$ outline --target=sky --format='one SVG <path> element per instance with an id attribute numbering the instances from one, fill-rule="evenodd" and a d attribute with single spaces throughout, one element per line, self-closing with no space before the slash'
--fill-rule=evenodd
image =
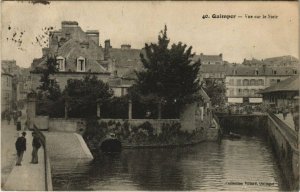
<path id="1" fill-rule="evenodd" d="M 41 47 L 36 41 L 36 37 L 42 37 L 44 28 L 53 27 L 57 29 L 61 29 L 61 21 L 77 21 L 83 30 L 100 30 L 100 44 L 104 45 L 104 40 L 111 39 L 111 45 L 115 48 L 123 44 L 131 44 L 132 48 L 142 48 L 145 43 L 156 42 L 159 32 L 167 25 L 169 37 L 172 43 L 182 42 L 193 47 L 193 51 L 197 54 L 223 54 L 223 59 L 230 62 L 241 63 L 244 58 L 250 59 L 255 58 L 260 59 L 285 55 L 291 55 L 299 58 L 299 29 L 298 2 L 219 2 L 196 1 L 186 2 L 173 2 L 167 1 L 157 2 L 133 2 L 75 1 L 58 1 L 52 2 L 48 5 L 34 4 L 27 2 L 6 1 L 1 3 L 2 23 L 1 59 L 13 59 L 17 61 L 17 65 L 24 67 L 29 67 L 34 59 L 42 56 Z M 212 14 L 236 15 L 235 19 L 212 18 Z M 260 16 L 264 15 L 268 18 L 246 18 L 246 15 Z M 277 19 L 267 17 L 269 15 L 276 15 Z M 203 15 L 211 17 L 203 19 Z"/>

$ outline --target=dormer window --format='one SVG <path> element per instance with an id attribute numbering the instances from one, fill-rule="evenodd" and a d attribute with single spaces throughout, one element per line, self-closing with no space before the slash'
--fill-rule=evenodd
<path id="1" fill-rule="evenodd" d="M 58 70 L 61 71 L 65 71 L 65 58 L 64 58 L 60 56 L 56 58 L 57 60 L 58 66 Z"/>
<path id="2" fill-rule="evenodd" d="M 80 58 L 77 58 L 77 72 L 85 72 L 86 60 L 86 59 L 82 57 L 78 57 Z"/>

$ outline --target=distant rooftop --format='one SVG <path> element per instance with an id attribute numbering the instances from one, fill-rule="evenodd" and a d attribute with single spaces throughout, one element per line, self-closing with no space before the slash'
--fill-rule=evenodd
<path id="1" fill-rule="evenodd" d="M 261 94 L 271 93 L 275 92 L 292 91 L 299 91 L 299 76 L 297 75 L 295 76 L 293 76 L 280 82 L 265 89 L 259 92 Z"/>

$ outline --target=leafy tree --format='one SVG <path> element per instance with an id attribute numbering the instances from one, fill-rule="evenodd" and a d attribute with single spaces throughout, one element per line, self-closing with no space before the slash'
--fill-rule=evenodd
<path id="1" fill-rule="evenodd" d="M 211 99 L 212 105 L 215 106 L 221 106 L 225 104 L 226 94 L 225 96 L 226 90 L 226 88 L 224 82 L 221 82 L 214 79 L 206 79 L 204 82 L 204 86 L 203 84 L 204 89 L 208 95 Z"/>
<path id="2" fill-rule="evenodd" d="M 39 98 L 48 99 L 52 100 L 53 101 L 58 99 L 61 95 L 60 87 L 59 86 L 56 81 L 50 78 L 50 76 L 57 72 L 58 72 L 58 64 L 56 58 L 57 57 L 48 57 L 46 63 L 45 68 L 38 68 L 37 67 L 36 72 L 42 73 L 40 81 L 41 83 L 39 87 L 38 85 L 38 92 Z"/>
<path id="3" fill-rule="evenodd" d="M 68 103 L 68 107 L 70 111 L 70 116 L 77 117 L 87 117 L 96 116 L 96 108 L 98 101 L 100 105 L 108 101 L 112 97 L 113 93 L 108 84 L 107 84 L 100 80 L 95 76 L 86 75 L 82 80 L 73 79 L 69 79 L 66 87 L 63 93 L 67 98 Z"/>
<path id="4" fill-rule="evenodd" d="M 187 45 L 180 42 L 176 44 L 172 44 L 169 49 L 169 43 L 170 41 L 167 36 L 167 27 L 165 26 L 164 30 L 160 32 L 157 44 L 152 43 L 149 45 L 145 43 L 145 52 L 140 55 L 144 68 L 144 70 L 138 72 L 136 71 L 137 78 L 136 83 L 136 87 L 132 90 L 137 90 L 144 100 L 155 101 L 158 105 L 158 118 L 161 118 L 162 104 L 167 103 L 171 103 L 175 105 L 181 105 L 192 102 L 199 98 L 196 93 L 199 91 L 200 87 L 198 76 L 200 65 L 200 61 L 194 62 L 192 60 L 194 54 L 192 54 L 192 47 L 187 47 Z"/>

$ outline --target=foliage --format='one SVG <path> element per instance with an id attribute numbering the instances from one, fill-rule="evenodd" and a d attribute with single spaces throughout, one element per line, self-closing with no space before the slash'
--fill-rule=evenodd
<path id="1" fill-rule="evenodd" d="M 61 97 L 61 93 L 60 88 L 58 84 L 55 80 L 51 79 L 50 76 L 57 72 L 58 72 L 58 64 L 56 58 L 57 57 L 48 57 L 46 63 L 46 67 L 44 68 L 37 68 L 36 71 L 42 73 L 40 81 L 41 83 L 39 87 L 37 88 L 38 90 L 38 97 L 41 99 L 49 99 L 53 101 L 59 99 L 57 98 Z"/>
<path id="2" fill-rule="evenodd" d="M 81 80 L 73 79 L 69 79 L 66 87 L 63 93 L 68 100 L 68 107 L 70 112 L 70 116 L 77 117 L 83 117 L 96 116 L 97 103 L 102 104 L 108 101 L 112 97 L 113 93 L 108 84 L 103 82 L 102 80 L 98 80 L 96 76 L 87 75 Z"/>
<path id="3" fill-rule="evenodd" d="M 137 77 L 136 84 L 132 90 L 141 95 L 144 100 L 153 101 L 160 103 L 164 102 L 176 105 L 180 105 L 193 102 L 198 98 L 195 93 L 199 92 L 200 86 L 198 76 L 200 65 L 200 61 L 194 62 L 192 60 L 194 54 L 192 54 L 192 47 L 188 47 L 180 42 L 172 45 L 168 47 L 170 41 L 167 36 L 167 26 L 159 35 L 157 44 L 145 44 L 145 54 L 141 53 L 141 60 L 145 69 L 136 73 Z"/>
<path id="4" fill-rule="evenodd" d="M 101 117 L 104 118 L 110 118 L 123 119 L 127 119 L 128 117 L 128 97 L 124 97 L 114 97 L 109 100 L 101 105 Z"/>
<path id="5" fill-rule="evenodd" d="M 226 95 L 225 97 L 226 89 L 224 82 L 220 82 L 216 80 L 212 79 L 206 79 L 204 83 L 204 89 L 210 98 L 213 106 L 222 106 L 225 104 L 226 100 Z"/>

